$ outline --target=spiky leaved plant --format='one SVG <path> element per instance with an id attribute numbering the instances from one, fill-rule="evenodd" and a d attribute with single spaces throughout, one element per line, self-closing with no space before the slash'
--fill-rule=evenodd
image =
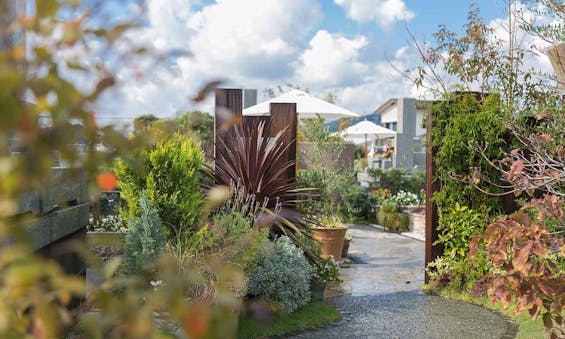
<path id="1" fill-rule="evenodd" d="M 239 209 L 246 217 L 251 214 L 252 226 L 258 228 L 269 227 L 272 233 L 284 234 L 292 238 L 295 243 L 303 248 L 308 257 L 313 260 L 317 259 L 316 255 L 305 245 L 303 239 L 310 236 L 310 232 L 300 215 L 294 208 L 297 202 L 307 193 L 308 189 L 297 189 L 295 178 L 288 175 L 288 171 L 295 165 L 295 161 L 285 158 L 288 150 L 293 142 L 285 143 L 282 138 L 285 130 L 281 130 L 274 136 L 270 135 L 265 121 L 252 120 L 232 125 L 222 137 L 216 140 L 216 152 L 214 176 L 216 184 L 231 187 L 231 199 L 226 203 L 227 209 Z"/>
<path id="2" fill-rule="evenodd" d="M 295 180 L 286 174 L 295 163 L 284 158 L 291 143 L 285 145 L 280 138 L 286 130 L 281 130 L 274 136 L 269 136 L 265 121 L 256 122 L 252 120 L 233 125 L 223 137 L 217 140 L 217 152 L 215 161 L 215 175 L 216 183 L 225 186 L 230 186 L 233 182 L 240 183 L 245 195 L 253 194 L 256 201 L 270 200 L 269 207 L 274 207 L 276 197 L 282 201 L 289 201 L 296 195 Z"/>

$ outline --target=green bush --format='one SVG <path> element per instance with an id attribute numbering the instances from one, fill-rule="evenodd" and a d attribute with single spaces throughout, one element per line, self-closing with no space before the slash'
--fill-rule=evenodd
<path id="1" fill-rule="evenodd" d="M 397 233 L 406 232 L 409 230 L 408 223 L 408 215 L 404 213 L 398 212 L 389 213 L 380 211 L 378 217 L 380 224 L 389 230 Z"/>
<path id="2" fill-rule="evenodd" d="M 395 202 L 389 201 L 385 201 L 381 207 L 377 215 L 377 222 L 389 230 L 396 233 L 405 232 L 409 230 L 408 225 L 408 215 L 404 213 L 398 211 L 398 206 Z"/>
<path id="3" fill-rule="evenodd" d="M 369 194 L 367 189 L 360 186 L 356 181 L 355 173 L 352 171 L 340 170 L 342 171 L 330 171 L 323 169 L 302 169 L 297 172 L 298 187 L 309 189 L 313 189 L 312 196 L 301 204 L 301 208 L 304 213 L 315 215 L 316 214 L 338 214 L 345 222 L 354 222 L 360 220 L 369 220 L 372 207 L 377 203 L 373 196 Z"/>
<path id="4" fill-rule="evenodd" d="M 433 108 L 434 112 L 433 118 L 434 127 L 432 135 L 433 143 L 437 150 L 434 160 L 436 166 L 435 179 L 441 182 L 441 189 L 435 193 L 433 199 L 440 211 L 446 211 L 457 203 L 467 206 L 486 215 L 495 215 L 503 211 L 502 201 L 500 197 L 485 194 L 476 188 L 475 183 L 483 189 L 498 194 L 502 190 L 495 185 L 503 185 L 500 174 L 497 169 L 489 164 L 490 160 L 501 160 L 504 156 L 503 150 L 510 150 L 516 148 L 512 144 L 513 140 L 505 124 L 506 117 L 502 110 L 502 103 L 496 95 L 491 95 L 484 99 L 480 99 L 474 94 L 460 95 L 451 96 L 435 104 Z M 476 150 L 476 146 L 485 147 L 485 158 Z M 460 180 L 467 178 L 474 178 L 475 184 L 469 180 Z"/>
<path id="5" fill-rule="evenodd" d="M 212 231 L 216 234 L 213 238 L 217 239 L 214 244 L 208 246 L 213 250 L 223 253 L 229 263 L 233 264 L 241 268 L 248 277 L 252 275 L 256 269 L 262 252 L 264 254 L 268 241 L 268 229 L 260 231 L 252 228 L 249 220 L 245 218 L 238 212 L 233 211 L 225 213 L 218 214 L 213 217 L 213 226 Z"/>
<path id="6" fill-rule="evenodd" d="M 262 258 L 260 264 L 250 280 L 249 289 L 250 295 L 261 298 L 278 302 L 286 313 L 291 313 L 307 304 L 311 300 L 310 288 L 310 278 L 312 273 L 312 269 L 305 257 L 302 250 L 295 246 L 289 237 L 283 236 L 275 242 L 275 250 L 272 254 Z"/>
<path id="7" fill-rule="evenodd" d="M 392 195 L 395 195 L 402 191 L 418 194 L 421 189 L 425 187 L 425 172 L 423 171 L 415 170 L 409 171 L 405 169 L 391 168 L 393 169 L 369 169 L 369 174 L 375 181 L 370 188 L 375 189 L 381 188 L 389 190 Z"/>
<path id="8" fill-rule="evenodd" d="M 321 259 L 319 263 L 315 267 L 312 277 L 316 282 L 321 284 L 334 283 L 338 283 L 342 282 L 340 269 L 337 261 L 330 256 L 329 258 Z"/>
<path id="9" fill-rule="evenodd" d="M 393 213 L 398 211 L 398 205 L 393 201 L 387 200 L 382 203 L 380 211 L 381 211 L 389 213 Z"/>
<path id="10" fill-rule="evenodd" d="M 139 201 L 139 205 L 140 215 L 134 218 L 129 220 L 128 225 L 129 231 L 125 237 L 124 254 L 124 264 L 126 273 L 131 274 L 141 273 L 143 266 L 154 260 L 165 245 L 165 237 L 159 217 L 156 209 L 152 207 L 146 196 L 142 195 Z"/>
<path id="11" fill-rule="evenodd" d="M 480 213 L 465 206 L 460 206 L 457 202 L 454 207 L 445 212 L 440 213 L 439 219 L 438 234 L 439 239 L 434 244 L 442 244 L 444 248 L 444 256 L 461 260 L 465 259 L 469 250 L 469 243 L 474 236 L 482 234 L 487 224 L 484 216 Z"/>
<path id="12" fill-rule="evenodd" d="M 471 291 L 477 280 L 486 276 L 490 273 L 493 267 L 491 262 L 488 259 L 484 251 L 479 251 L 475 257 L 471 259 L 455 259 L 444 256 L 440 257 L 427 265 L 426 271 L 430 279 L 429 282 L 432 286 L 440 288 L 450 287 L 459 290 Z"/>
<path id="13" fill-rule="evenodd" d="M 184 235 L 193 233 L 193 226 L 200 212 L 200 208 L 203 202 L 204 195 L 199 186 L 202 178 L 201 169 L 203 158 L 203 153 L 195 143 L 188 139 L 180 137 L 176 137 L 158 145 L 154 148 L 146 150 L 142 153 L 144 168 L 138 168 L 130 165 L 129 159 L 121 159 L 117 162 L 115 171 L 119 179 L 118 186 L 126 205 L 124 212 L 129 219 L 139 215 L 140 211 L 137 202 L 143 191 L 147 191 L 147 196 L 150 201 L 157 209 L 162 222 L 166 227 L 168 237 L 173 238 L 179 234 Z"/>

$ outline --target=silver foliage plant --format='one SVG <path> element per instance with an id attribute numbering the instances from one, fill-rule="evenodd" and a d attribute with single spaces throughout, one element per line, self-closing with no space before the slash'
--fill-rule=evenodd
<path id="1" fill-rule="evenodd" d="M 290 238 L 286 236 L 281 236 L 275 243 L 275 251 L 271 254 L 261 259 L 258 267 L 250 279 L 249 286 L 249 294 L 256 297 L 273 301 L 278 302 L 286 313 L 291 313 L 295 311 L 309 303 L 311 299 L 310 286 L 310 278 L 312 274 L 312 269 L 306 259 L 302 250 L 296 246 Z"/>

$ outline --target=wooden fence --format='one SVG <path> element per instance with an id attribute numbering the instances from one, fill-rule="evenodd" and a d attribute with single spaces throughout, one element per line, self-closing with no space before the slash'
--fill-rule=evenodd
<path id="1" fill-rule="evenodd" d="M 270 115 L 266 116 L 251 116 L 247 117 L 242 115 L 243 103 L 243 89 L 216 89 L 215 94 L 215 139 L 216 141 L 220 138 L 228 138 L 233 136 L 229 132 L 229 126 L 235 123 L 250 124 L 259 121 L 264 121 L 267 126 L 268 136 L 273 137 L 281 131 L 285 131 L 281 137 L 283 144 L 290 144 L 283 158 L 284 161 L 290 161 L 296 163 L 296 158 L 297 144 L 296 146 L 298 121 L 295 103 L 270 103 Z M 296 166 L 292 166 L 286 173 L 287 178 L 296 178 Z M 217 149 L 221 145 L 215 141 L 215 155 L 218 154 Z M 216 159 L 216 161 L 221 161 L 221 159 Z"/>

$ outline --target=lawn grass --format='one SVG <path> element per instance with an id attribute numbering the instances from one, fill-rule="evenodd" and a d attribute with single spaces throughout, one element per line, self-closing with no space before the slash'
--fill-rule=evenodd
<path id="1" fill-rule="evenodd" d="M 422 287 L 422 292 L 429 294 L 436 294 L 446 298 L 458 300 L 483 306 L 487 308 L 492 309 L 508 316 L 518 323 L 519 329 L 516 338 L 519 339 L 538 339 L 547 338 L 548 336 L 545 330 L 541 317 L 534 321 L 531 317 L 528 312 L 523 312 L 518 315 L 514 314 L 516 306 L 515 304 L 511 304 L 506 310 L 500 302 L 493 304 L 488 297 L 472 297 L 469 293 L 447 288 L 440 290 L 427 286 Z"/>
<path id="2" fill-rule="evenodd" d="M 239 321 L 238 338 L 259 338 L 283 335 L 321 327 L 329 325 L 341 318 L 341 314 L 332 306 L 327 304 L 322 301 L 313 301 L 304 307 L 290 314 L 275 314 L 273 317 L 273 323 L 269 326 L 265 326 L 261 324 L 256 320 L 245 315 L 241 316 Z"/>

